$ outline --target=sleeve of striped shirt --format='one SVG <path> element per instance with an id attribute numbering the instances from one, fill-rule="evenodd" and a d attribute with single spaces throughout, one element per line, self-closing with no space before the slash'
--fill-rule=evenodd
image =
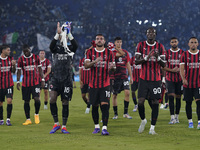
<path id="1" fill-rule="evenodd" d="M 22 65 L 21 56 L 18 60 L 17 65 L 17 69 L 22 69 Z"/>
<path id="2" fill-rule="evenodd" d="M 42 66 L 39 56 L 37 55 L 36 59 L 36 63 L 37 67 L 41 67 Z"/>
<path id="3" fill-rule="evenodd" d="M 136 47 L 135 54 L 135 55 L 139 54 L 137 55 L 141 55 L 141 43 L 142 42 L 138 43 Z"/>
<path id="4" fill-rule="evenodd" d="M 181 56 L 180 65 L 185 64 L 185 51 Z"/>
<path id="5" fill-rule="evenodd" d="M 85 57 L 85 62 L 87 60 L 92 61 L 91 58 L 92 60 L 91 53 L 91 49 L 89 49 L 86 54 Z"/>

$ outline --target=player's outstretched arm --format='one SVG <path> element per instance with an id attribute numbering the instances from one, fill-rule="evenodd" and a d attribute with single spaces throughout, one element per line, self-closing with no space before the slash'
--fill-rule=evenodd
<path id="1" fill-rule="evenodd" d="M 17 85 L 17 90 L 20 90 L 20 85 L 21 87 L 20 83 L 21 71 L 21 69 L 17 69 L 17 83 L 16 87 Z"/>

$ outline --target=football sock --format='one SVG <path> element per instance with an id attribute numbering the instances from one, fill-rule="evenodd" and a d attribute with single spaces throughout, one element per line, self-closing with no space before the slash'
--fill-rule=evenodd
<path id="1" fill-rule="evenodd" d="M 113 106 L 114 114 L 114 115 L 118 115 L 118 111 L 117 106 Z"/>
<path id="2" fill-rule="evenodd" d="M 186 113 L 188 120 L 191 119 L 192 119 L 192 106 L 191 108 L 192 102 L 188 101 L 186 101 Z"/>
<path id="3" fill-rule="evenodd" d="M 152 110 L 152 102 L 149 98 L 148 101 L 149 105 L 151 108 Z"/>
<path id="4" fill-rule="evenodd" d="M 49 103 L 45 101 L 44 104 L 45 105 L 47 105 Z"/>
<path id="5" fill-rule="evenodd" d="M 58 114 L 57 105 L 56 103 L 50 103 L 50 107 L 51 113 L 53 117 L 55 123 L 58 122 L 58 117 L 57 112 Z"/>
<path id="6" fill-rule="evenodd" d="M 69 105 L 63 105 L 62 113 L 63 125 L 66 125 L 68 119 L 69 113 Z"/>
<path id="7" fill-rule="evenodd" d="M 40 101 L 37 101 L 34 103 L 35 107 L 35 114 L 39 114 L 40 107 L 41 103 Z"/>
<path id="8" fill-rule="evenodd" d="M 124 114 L 127 114 L 128 112 L 128 110 L 129 102 L 124 100 Z"/>
<path id="9" fill-rule="evenodd" d="M 91 103 L 87 102 L 87 108 L 90 108 L 90 104 Z"/>
<path id="10" fill-rule="evenodd" d="M 98 106 L 92 106 L 92 116 L 94 123 L 95 124 L 99 124 L 99 119 Z"/>
<path id="11" fill-rule="evenodd" d="M 196 105 L 196 111 L 198 119 L 199 121 L 200 119 L 200 100 L 196 101 L 196 103 L 197 107 Z"/>
<path id="12" fill-rule="evenodd" d="M 12 109 L 13 105 L 11 104 L 7 104 L 7 118 L 10 118 L 11 117 Z"/>
<path id="13" fill-rule="evenodd" d="M 174 96 L 171 96 L 170 94 L 169 99 L 169 105 L 170 111 L 170 115 L 174 115 Z"/>
<path id="14" fill-rule="evenodd" d="M 30 106 L 28 102 L 25 102 L 24 105 L 24 109 L 27 120 L 28 119 L 30 118 Z"/>
<path id="15" fill-rule="evenodd" d="M 152 116 L 151 125 L 156 125 L 157 118 L 158 116 L 159 104 L 152 104 Z"/>
<path id="16" fill-rule="evenodd" d="M 133 99 L 134 104 L 137 105 L 137 101 L 135 96 Z"/>
<path id="17" fill-rule="evenodd" d="M 3 120 L 3 106 L 0 106 L 0 120 Z"/>
<path id="18" fill-rule="evenodd" d="M 138 110 L 141 120 L 144 120 L 145 118 L 145 110 L 144 105 L 138 105 Z"/>
<path id="19" fill-rule="evenodd" d="M 109 106 L 106 104 L 105 104 L 101 106 L 102 116 L 103 126 L 107 126 L 108 122 Z"/>
<path id="20" fill-rule="evenodd" d="M 180 98 L 176 98 L 176 109 L 175 114 L 179 114 L 181 106 L 181 99 Z"/>
<path id="21" fill-rule="evenodd" d="M 168 95 L 169 94 L 165 93 L 165 103 L 168 103 Z"/>

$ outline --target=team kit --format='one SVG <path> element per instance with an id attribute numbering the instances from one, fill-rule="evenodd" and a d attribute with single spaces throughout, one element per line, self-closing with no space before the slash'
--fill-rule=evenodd
<path id="1" fill-rule="evenodd" d="M 181 105 L 181 96 L 186 105 L 185 109 L 188 122 L 188 128 L 196 128 L 200 131 L 200 53 L 198 47 L 198 40 L 195 36 L 188 39 L 188 50 L 184 51 L 178 47 L 178 38 L 172 37 L 169 41 L 171 48 L 166 50 L 163 45 L 156 40 L 156 29 L 150 27 L 145 31 L 146 40 L 139 42 L 132 58 L 130 58 L 128 51 L 122 48 L 123 41 L 121 37 L 114 38 L 114 42 L 106 44 L 105 36 L 101 34 L 96 35 L 91 43 L 91 47 L 83 51 L 83 56 L 79 63 L 79 78 L 82 98 L 86 105 L 85 114 L 91 113 L 94 124 L 94 129 L 91 134 L 109 135 L 108 129 L 109 111 L 112 102 L 113 112 L 112 119 L 118 119 L 118 114 L 117 95 L 124 91 L 124 109 L 123 118 L 132 119 L 128 112 L 130 95 L 134 103 L 133 113 L 138 111 L 141 121 L 137 132 L 142 133 L 145 129 L 147 122 L 145 115 L 145 101 L 147 101 L 151 109 L 151 124 L 149 130 L 149 135 L 156 135 L 155 128 L 159 112 L 159 103 L 163 104 L 163 96 L 167 96 L 167 100 L 162 108 L 169 108 L 170 115 L 169 124 L 175 124 L 180 123 L 179 116 Z M 30 100 L 34 99 L 35 112 L 34 117 L 35 124 L 40 124 L 39 114 L 41 103 L 40 98 L 40 94 L 43 89 L 44 93 L 44 109 L 48 109 L 48 103 L 49 103 L 51 114 L 54 121 L 53 126 L 49 133 L 53 134 L 60 130 L 64 134 L 70 134 L 66 126 L 69 114 L 69 101 L 71 101 L 73 94 L 72 67 L 73 55 L 77 52 L 78 44 L 71 32 L 71 22 L 65 22 L 62 26 L 58 21 L 56 34 L 50 44 L 50 50 L 52 54 L 52 62 L 45 57 L 45 50 L 39 51 L 39 55 L 32 54 L 30 47 L 26 44 L 22 46 L 23 55 L 19 57 L 17 61 L 10 56 L 11 51 L 9 45 L 3 44 L 0 49 L 0 125 L 12 126 L 11 121 L 11 117 L 13 106 L 12 102 L 14 85 L 12 74 L 16 72 L 17 76 L 16 88 L 22 91 L 22 99 L 24 102 L 24 111 L 26 119 L 23 125 L 28 125 L 32 124 L 30 117 Z M 57 99 L 60 95 L 62 104 L 62 125 L 58 119 L 58 114 Z M 193 123 L 192 116 L 192 103 L 194 99 L 196 104 L 197 124 Z M 3 117 L 3 103 L 7 101 L 7 118 L 5 123 Z M 103 117 L 99 119 L 99 107 Z M 20 83 L 21 72 L 23 76 L 22 83 Z M 100 128 L 100 120 L 102 123 L 102 128 Z M 70 41 L 71 45 L 66 44 Z"/>

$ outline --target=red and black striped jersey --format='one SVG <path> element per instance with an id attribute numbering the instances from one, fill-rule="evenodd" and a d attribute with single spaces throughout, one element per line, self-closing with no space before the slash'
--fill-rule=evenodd
<path id="1" fill-rule="evenodd" d="M 85 58 L 81 58 L 83 59 L 80 59 L 79 65 L 79 69 L 81 69 L 81 80 L 83 83 L 84 84 L 89 84 L 90 71 L 90 67 L 89 69 L 85 69 L 84 64 Z"/>
<path id="2" fill-rule="evenodd" d="M 10 87 L 14 85 L 12 75 L 12 62 L 11 62 L 13 59 L 14 58 L 9 56 L 5 58 L 2 58 L 0 55 L 0 72 L 1 70 L 0 75 L 0 89 L 5 89 Z"/>
<path id="3" fill-rule="evenodd" d="M 49 59 L 44 58 L 46 59 L 42 60 L 41 59 L 41 63 L 43 72 L 44 75 L 46 73 L 48 68 L 50 67 L 51 69 L 51 64 L 49 60 Z M 49 80 L 49 73 L 45 78 L 45 82 Z M 41 81 L 41 77 L 39 76 L 40 81 L 39 79 L 40 83 Z"/>
<path id="4" fill-rule="evenodd" d="M 87 60 L 91 61 L 91 62 L 96 60 L 96 58 L 100 57 L 102 58 L 101 61 L 100 61 L 90 68 L 91 72 L 91 76 L 89 82 L 89 86 L 92 88 L 102 88 L 110 85 L 109 70 L 109 63 L 112 62 L 114 63 L 114 57 L 113 52 L 105 48 L 101 51 L 97 51 L 96 48 L 91 48 L 93 49 L 89 49 L 86 54 L 86 57 L 85 61 Z"/>
<path id="5" fill-rule="evenodd" d="M 141 67 L 140 76 L 141 79 L 149 81 L 157 81 L 161 80 L 161 67 L 156 58 L 157 57 L 152 56 L 149 60 L 143 63 L 142 63 Z M 136 55 L 141 55 L 144 59 L 144 57 L 148 56 L 149 52 L 154 49 L 155 50 L 159 52 L 161 58 L 165 57 L 165 50 L 164 46 L 156 41 L 155 40 L 154 44 L 150 44 L 146 41 L 145 41 L 138 43 L 137 48 L 135 54 Z"/>
<path id="6" fill-rule="evenodd" d="M 135 56 L 133 56 L 130 61 L 130 65 L 132 66 L 132 73 L 133 81 L 138 82 L 139 82 L 139 77 L 141 68 L 141 64 L 137 65 L 135 65 Z"/>
<path id="7" fill-rule="evenodd" d="M 130 60 L 129 54 L 126 50 L 122 49 L 125 53 L 125 55 L 118 57 L 116 56 L 117 50 L 113 50 L 113 52 L 115 56 L 116 72 L 115 70 L 114 75 L 115 79 L 124 79 L 128 78 L 127 71 L 127 66 L 126 66 L 127 64 Z"/>
<path id="8" fill-rule="evenodd" d="M 17 69 L 22 69 L 23 74 L 22 85 L 24 87 L 28 87 L 33 86 L 39 84 L 39 78 L 38 67 L 41 67 L 41 63 L 38 55 L 37 55 L 30 53 L 32 54 L 28 57 L 27 57 L 24 55 L 21 56 L 18 60 L 18 65 Z"/>
<path id="9" fill-rule="evenodd" d="M 166 51 L 166 63 L 167 61 L 166 66 L 171 69 L 172 69 L 176 67 L 180 68 L 179 67 L 180 61 L 181 56 L 184 51 L 181 49 L 179 49 L 175 51 L 171 49 L 170 49 Z M 166 72 L 166 80 L 169 81 L 175 82 L 179 82 L 181 81 L 181 77 L 179 71 L 178 73 L 167 71 Z"/>
<path id="10" fill-rule="evenodd" d="M 190 50 L 185 51 L 183 54 L 182 53 L 180 65 L 184 64 L 185 66 L 185 77 L 188 82 L 188 87 L 187 85 L 183 85 L 184 87 L 189 88 L 195 88 L 200 87 L 200 53 L 198 49 L 197 53 L 191 53 Z"/>

